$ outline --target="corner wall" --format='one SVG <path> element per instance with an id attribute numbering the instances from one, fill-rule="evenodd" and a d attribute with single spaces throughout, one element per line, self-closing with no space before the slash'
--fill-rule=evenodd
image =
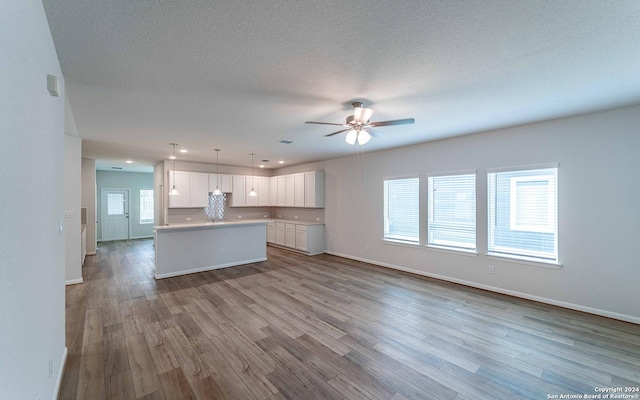
<path id="1" fill-rule="evenodd" d="M 637 284 L 640 280 L 640 200 L 640 105 L 620 109 L 537 123 L 378 152 L 365 153 L 364 184 L 357 184 L 358 164 L 354 156 L 277 170 L 277 174 L 324 168 L 326 181 L 326 244 L 328 252 L 470 285 L 634 322 L 640 323 L 640 298 L 637 294 Z M 559 253 L 561 269 L 552 269 L 487 258 L 487 208 L 486 168 L 557 163 L 559 167 Z M 424 247 L 426 232 L 426 189 L 421 188 L 421 231 L 423 246 L 409 247 L 383 243 L 383 178 L 420 174 L 422 182 L 427 172 L 446 172 L 475 169 L 477 173 L 477 257 L 431 250 Z M 495 274 L 488 274 L 489 265 L 495 266 Z"/>
<path id="2" fill-rule="evenodd" d="M 82 158 L 81 161 L 81 192 L 81 207 L 87 209 L 86 213 L 86 247 L 87 255 L 96 255 L 96 223 L 97 225 L 96 212 L 97 203 L 96 194 L 96 168 L 94 159 Z"/>
<path id="3" fill-rule="evenodd" d="M 65 134 L 64 139 L 65 150 L 64 155 L 64 162 L 65 176 L 64 180 L 65 208 L 65 280 L 66 284 L 71 284 L 82 283 L 81 225 L 81 217 L 80 213 L 81 203 L 81 139 L 76 137 Z"/>
<path id="4" fill-rule="evenodd" d="M 0 399 L 36 399 L 47 400 L 55 398 L 66 358 L 65 337 L 65 256 L 64 211 L 65 202 L 64 187 L 65 120 L 64 81 L 41 0 L 3 1 L 0 16 L 0 78 L 0 136 L 5 147 L 0 162 L 4 190 L 0 191 L 0 219 L 4 225 L 0 232 L 0 337 Z M 47 90 L 47 74 L 58 76 L 60 97 L 51 97 Z"/>

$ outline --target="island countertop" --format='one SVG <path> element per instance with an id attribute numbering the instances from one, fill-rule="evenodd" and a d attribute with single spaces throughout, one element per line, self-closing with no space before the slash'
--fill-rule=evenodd
<path id="1" fill-rule="evenodd" d="M 248 220 L 224 221 L 215 222 L 193 223 L 175 224 L 160 226 L 154 226 L 155 231 L 165 231 L 188 230 L 210 229 L 215 228 L 222 228 L 231 226 L 254 225 L 263 224 L 267 224 L 273 220 L 267 219 L 255 219 L 251 220 L 247 219 Z"/>

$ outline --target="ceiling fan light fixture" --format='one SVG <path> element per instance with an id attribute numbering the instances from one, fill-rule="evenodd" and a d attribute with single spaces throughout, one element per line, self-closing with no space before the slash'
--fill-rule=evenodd
<path id="1" fill-rule="evenodd" d="M 346 142 L 347 143 L 351 145 L 355 144 L 356 140 L 358 136 L 358 133 L 354 128 L 347 133 L 345 140 Z"/>
<path id="2" fill-rule="evenodd" d="M 358 107 L 354 107 L 354 111 L 353 118 L 355 122 L 359 123 L 364 124 L 368 122 L 372 116 L 374 111 L 372 108 Z"/>
<path id="3" fill-rule="evenodd" d="M 359 145 L 363 145 L 369 142 L 371 138 L 371 135 L 367 132 L 365 130 L 361 130 L 359 133 L 357 138 L 358 142 Z"/>

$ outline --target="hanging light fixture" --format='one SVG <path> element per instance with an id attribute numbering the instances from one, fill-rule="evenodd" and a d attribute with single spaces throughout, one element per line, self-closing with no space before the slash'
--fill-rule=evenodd
<path id="1" fill-rule="evenodd" d="M 359 145 L 363 145 L 369 142 L 371 138 L 371 135 L 359 126 L 355 126 L 352 130 L 347 133 L 345 140 L 348 144 L 353 145 L 357 141 Z"/>
<path id="2" fill-rule="evenodd" d="M 171 157 L 170 157 L 173 161 L 173 184 L 172 188 L 169 192 L 169 195 L 180 195 L 179 191 L 176 189 L 175 184 L 175 147 L 178 145 L 175 143 L 170 143 L 170 144 L 173 148 L 173 153 Z"/>
<path id="3" fill-rule="evenodd" d="M 248 195 L 251 197 L 255 197 L 258 195 L 256 191 L 254 189 L 254 179 L 253 168 L 253 164 L 255 153 L 250 153 L 251 157 L 252 157 L 251 166 L 251 176 L 252 182 L 251 180 L 252 186 L 252 188 Z"/>
<path id="4" fill-rule="evenodd" d="M 216 175 L 217 179 L 215 191 L 214 189 L 213 194 L 216 195 L 222 195 L 222 191 L 220 190 L 219 183 L 220 179 L 219 174 L 219 153 L 222 149 L 215 149 L 216 153 Z"/>

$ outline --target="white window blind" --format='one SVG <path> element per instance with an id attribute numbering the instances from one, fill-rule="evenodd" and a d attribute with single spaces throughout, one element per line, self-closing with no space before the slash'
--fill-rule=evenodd
<path id="1" fill-rule="evenodd" d="M 558 262 L 557 207 L 557 167 L 536 169 L 504 171 L 488 173 L 488 250 L 490 254 L 512 257 L 531 259 L 535 261 Z"/>
<path id="2" fill-rule="evenodd" d="M 476 178 L 475 174 L 465 174 L 442 176 L 428 176 L 428 245 L 432 246 L 476 251 Z"/>
<path id="3" fill-rule="evenodd" d="M 394 179 L 384 180 L 384 239 L 388 240 L 405 242 L 410 243 L 419 243 L 419 178 L 404 178 L 402 179 Z"/>
<path id="4" fill-rule="evenodd" d="M 154 201 L 153 190 L 140 190 L 140 224 L 146 224 L 154 222 Z"/>

